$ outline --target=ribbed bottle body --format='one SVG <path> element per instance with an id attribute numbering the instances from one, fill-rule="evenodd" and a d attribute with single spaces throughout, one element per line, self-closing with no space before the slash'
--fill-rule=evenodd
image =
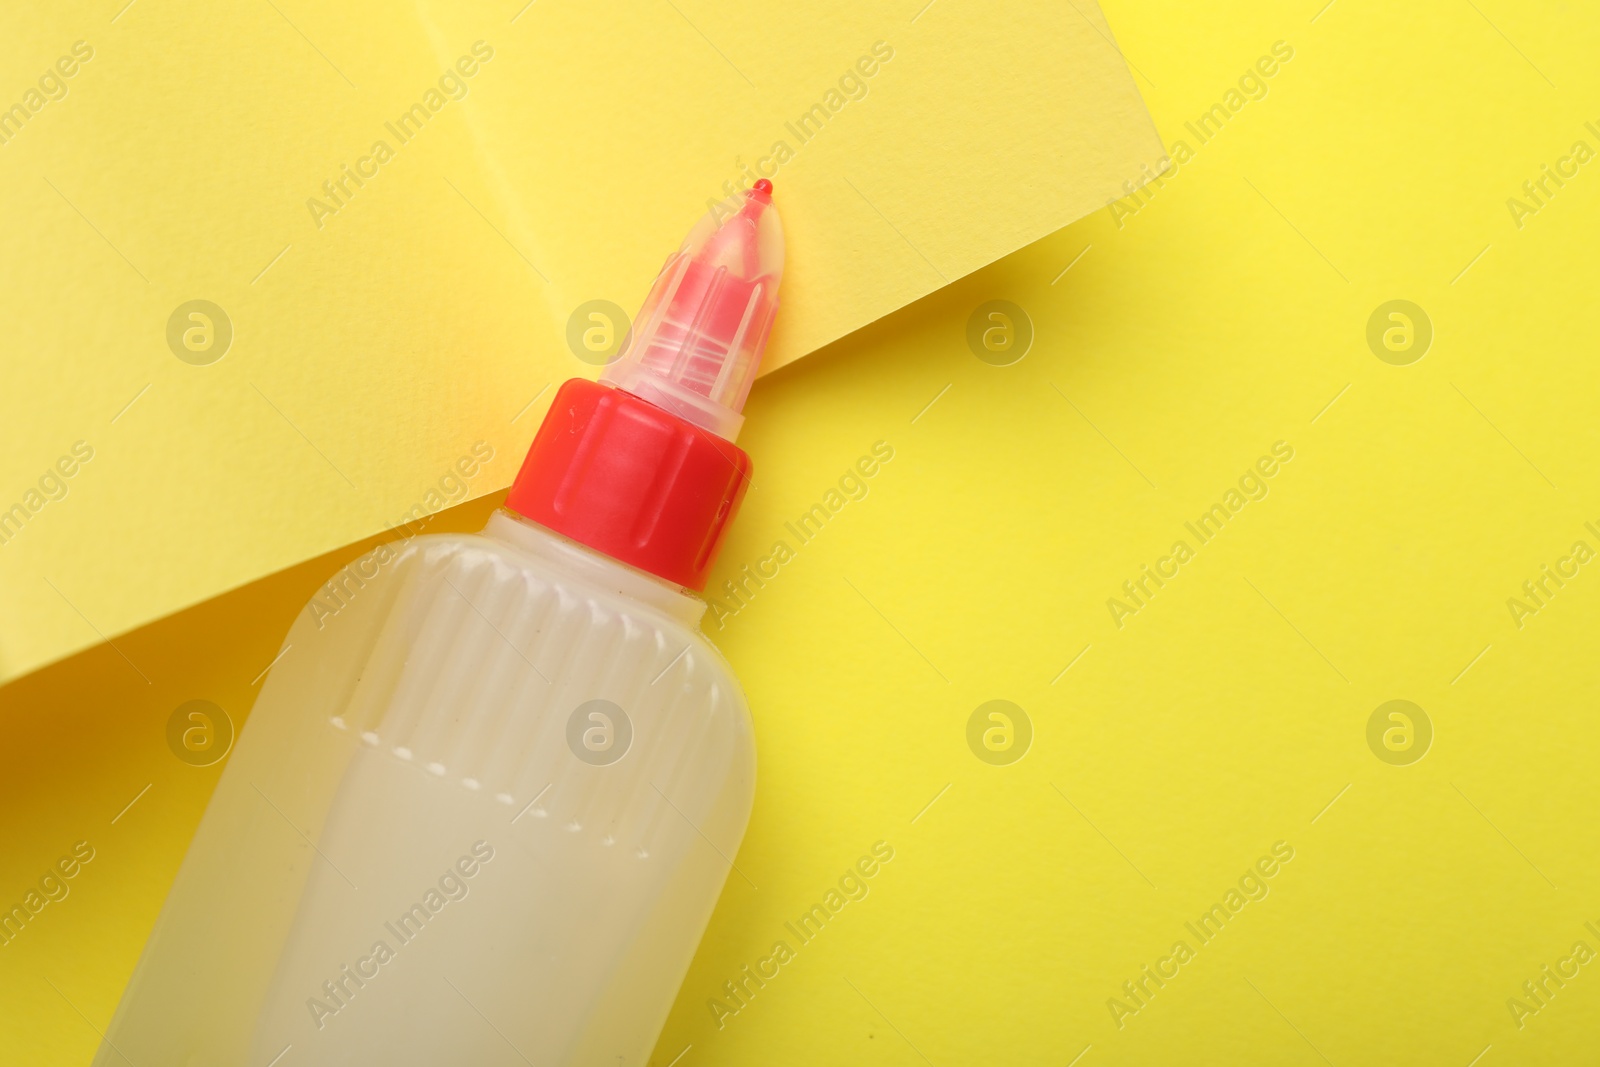
<path id="1" fill-rule="evenodd" d="M 386 561 L 340 572 L 322 606 L 297 622 L 249 720 L 108 1037 L 135 1061 L 228 1063 L 399 1064 L 644 1063 L 728 873 L 747 821 L 753 792 L 754 754 L 748 709 L 724 662 L 699 634 L 682 595 L 642 587 L 643 577 L 497 515 L 501 536 L 416 537 Z"/>

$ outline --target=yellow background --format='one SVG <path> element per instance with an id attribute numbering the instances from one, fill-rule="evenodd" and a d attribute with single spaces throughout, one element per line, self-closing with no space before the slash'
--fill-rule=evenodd
<path id="1" fill-rule="evenodd" d="M 656 1052 L 655 1063 L 1114 1064 L 1570 1064 L 1593 1059 L 1600 1027 L 1600 963 L 1591 962 L 1519 1030 L 1505 1004 L 1600 924 L 1595 712 L 1600 576 L 1591 562 L 1518 629 L 1506 602 L 1600 523 L 1593 246 L 1600 206 L 1600 164 L 1590 163 L 1519 229 L 1505 202 L 1600 124 L 1599 19 L 1574 4 L 1536 10 L 1503 2 L 1162 5 L 1109 2 L 1105 11 L 1168 145 L 1280 39 L 1295 57 L 1120 228 L 1104 210 L 771 377 L 754 390 L 745 437 L 757 476 L 713 584 L 757 558 L 878 439 L 896 456 L 714 637 L 744 682 L 756 717 L 761 771 L 751 828 L 732 877 Z M 84 1064 L 110 1016 L 217 774 L 173 759 L 162 734 L 175 705 L 202 696 L 242 719 L 293 612 L 353 546 L 96 648 L 5 689 L 3 899 L 17 896 L 79 838 L 99 854 L 0 958 L 6 1062 Z M 1105 605 L 1278 440 L 1293 444 L 1293 460 L 1121 630 Z M 1296 851 L 1255 901 L 1119 1031 L 1106 1005 L 1279 840 Z M 706 1005 L 879 839 L 896 858 L 721 1030 Z M 966 344 L 968 316 L 994 298 L 1021 306 L 1037 332 L 1027 356 L 1006 368 L 980 362 Z M 1392 698 L 1418 703 L 1435 729 L 1430 752 L 1409 767 L 1380 762 L 1365 740 L 1369 715 Z M 1365 341 L 1368 316 L 1393 298 L 1418 303 L 1434 326 L 1431 350 L 1407 367 L 1380 362 Z M 990 767 L 966 746 L 967 717 L 992 698 L 1025 708 L 1035 735 L 1021 762 Z M 439 528 L 480 523 L 492 499 L 436 520 Z M 961 6 L 938 0 L 918 26 Z"/>

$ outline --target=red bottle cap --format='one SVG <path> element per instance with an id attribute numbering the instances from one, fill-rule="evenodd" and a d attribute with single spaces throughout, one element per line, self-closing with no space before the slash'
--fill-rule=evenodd
<path id="1" fill-rule="evenodd" d="M 743 495 L 752 468 L 748 454 L 733 444 L 622 390 L 581 379 L 571 379 L 559 390 L 506 500 L 507 507 L 559 533 L 628 564 L 695 591 L 703 591 L 715 553 Z"/>
<path id="2" fill-rule="evenodd" d="M 506 500 L 507 508 L 620 561 L 696 591 L 704 589 L 715 554 L 743 496 L 751 468 L 749 456 L 732 442 L 743 422 L 742 411 L 775 315 L 783 257 L 782 229 L 771 201 L 771 183 L 763 179 L 747 192 L 742 206 L 711 211 L 663 267 L 636 321 L 636 332 L 623 356 L 608 367 L 600 383 L 574 378 L 560 388 Z"/>

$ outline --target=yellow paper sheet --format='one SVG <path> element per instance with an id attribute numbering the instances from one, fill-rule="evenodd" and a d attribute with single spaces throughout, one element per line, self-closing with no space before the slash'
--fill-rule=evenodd
<path id="1" fill-rule="evenodd" d="M 591 353 L 568 345 L 568 320 L 597 300 L 635 311 L 658 267 L 710 201 L 764 173 L 774 179 L 790 242 L 783 307 L 766 366 L 779 367 L 1098 208 L 1158 160 L 1162 146 L 1095 4 L 1023 6 L 788 3 L 422 3 L 413 8 L 262 0 L 219 9 L 204 4 L 50 5 L 11 12 L 0 50 L 0 105 L 17 105 L 0 124 L 0 194 L 8 208 L 0 243 L 0 318 L 6 325 L 0 420 L 0 680 L 271 572 L 509 482 L 557 382 L 598 372 Z"/>

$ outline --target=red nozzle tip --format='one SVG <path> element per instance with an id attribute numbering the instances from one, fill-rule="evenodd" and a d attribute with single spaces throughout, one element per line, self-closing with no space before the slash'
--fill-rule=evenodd
<path id="1" fill-rule="evenodd" d="M 761 178 L 755 182 L 750 191 L 755 196 L 764 201 L 769 200 L 773 189 L 771 181 L 765 178 Z"/>

